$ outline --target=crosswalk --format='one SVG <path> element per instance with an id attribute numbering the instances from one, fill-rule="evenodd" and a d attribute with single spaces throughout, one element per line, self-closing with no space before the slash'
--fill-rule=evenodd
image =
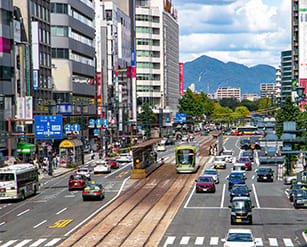
<path id="1" fill-rule="evenodd" d="M 185 247 L 183 246 L 196 246 L 194 247 L 203 246 L 221 246 L 224 244 L 218 236 L 204 237 L 206 236 L 184 236 L 180 237 L 172 236 L 168 236 L 165 241 L 163 245 L 163 247 L 179 246 Z M 291 239 L 289 238 L 279 238 L 281 239 L 273 238 L 264 239 L 260 238 L 255 238 L 256 246 L 267 246 L 276 247 L 280 246 L 287 247 L 294 247 L 294 245 Z"/>
<path id="2" fill-rule="evenodd" d="M 55 246 L 63 239 L 61 238 L 57 238 L 49 239 L 45 238 L 42 238 L 38 239 L 31 239 L 11 240 L 3 241 L 5 240 L 0 240 L 0 247 L 50 247 Z"/>

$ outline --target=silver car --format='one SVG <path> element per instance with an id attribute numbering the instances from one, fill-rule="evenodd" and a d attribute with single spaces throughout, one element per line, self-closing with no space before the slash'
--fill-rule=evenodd
<path id="1" fill-rule="evenodd" d="M 203 174 L 205 176 L 211 176 L 216 184 L 219 183 L 219 175 L 216 169 L 206 169 Z"/>
<path id="2" fill-rule="evenodd" d="M 289 185 L 293 183 L 293 182 L 297 180 L 297 175 L 292 175 L 294 176 L 288 176 L 284 177 L 284 184 Z"/>

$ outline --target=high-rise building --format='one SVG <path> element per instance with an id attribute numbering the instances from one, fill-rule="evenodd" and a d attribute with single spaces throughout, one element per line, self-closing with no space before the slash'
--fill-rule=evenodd
<path id="1" fill-rule="evenodd" d="M 229 98 L 235 98 L 239 100 L 240 102 L 241 98 L 241 88 L 237 87 L 220 87 L 216 92 L 214 95 L 214 98 L 218 99 Z"/>
<path id="2" fill-rule="evenodd" d="M 292 57 L 292 76 L 293 80 L 298 80 L 299 76 L 299 12 L 300 2 L 303 0 L 292 0 L 292 31 Z"/>
<path id="3" fill-rule="evenodd" d="M 170 0 L 136 0 L 136 11 L 135 15 L 136 27 L 136 78 L 138 106 L 140 108 L 143 103 L 148 103 L 152 108 L 154 113 L 158 115 L 162 111 L 165 117 L 175 117 L 179 96 L 179 27 L 177 21 L 177 13 Z"/>
<path id="4" fill-rule="evenodd" d="M 63 102 L 75 103 L 78 105 L 85 105 L 83 112 L 89 115 L 96 114 L 96 107 L 93 105 L 88 106 L 89 100 L 93 100 L 96 96 L 95 75 L 95 24 L 94 20 L 95 16 L 94 3 L 92 0 L 79 0 L 69 1 L 51 0 L 51 32 L 52 54 L 52 76 L 54 87 L 54 99 Z M 80 115 L 83 107 L 74 107 L 74 115 Z"/>
<path id="5" fill-rule="evenodd" d="M 281 72 L 281 102 L 285 102 L 285 98 L 289 96 L 290 97 L 291 97 L 292 87 L 292 62 L 292 58 L 293 58 L 291 49 L 286 51 L 282 51 L 281 54 L 281 68 L 280 66 Z"/>
<path id="6" fill-rule="evenodd" d="M 48 109 L 45 107 L 41 107 L 37 104 L 41 99 L 43 104 L 47 104 L 53 97 L 53 85 L 51 75 L 51 50 L 50 27 L 50 0 L 14 0 L 15 16 L 16 22 L 20 22 L 21 36 L 20 41 L 16 42 L 17 48 L 18 46 L 16 55 L 19 61 L 24 61 L 25 64 L 21 64 L 21 69 L 17 68 L 16 74 L 17 82 L 17 96 L 21 97 L 28 96 L 33 96 L 33 110 L 34 114 L 41 114 L 48 113 Z M 17 108 L 21 106 L 23 101 L 17 101 Z"/>
<path id="7" fill-rule="evenodd" d="M 8 0 L 0 0 L 0 65 L 0 155 L 0 167 L 3 163 L 3 159 L 4 155 L 7 155 L 7 138 L 1 138 L 5 135 L 7 130 L 6 125 L 6 121 L 8 117 L 14 117 L 15 110 L 14 112 L 13 106 L 15 105 L 13 101 L 15 92 L 13 91 L 15 90 L 13 78 L 14 66 L 14 50 L 12 45 L 13 43 L 13 6 L 12 1 Z"/>

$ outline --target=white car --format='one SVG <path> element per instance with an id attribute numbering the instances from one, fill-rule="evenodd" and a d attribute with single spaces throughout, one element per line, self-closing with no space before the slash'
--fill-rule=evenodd
<path id="1" fill-rule="evenodd" d="M 107 161 L 103 160 L 97 160 L 94 167 L 94 174 L 97 173 L 110 173 L 111 171 L 111 166 Z"/>
<path id="2" fill-rule="evenodd" d="M 130 154 L 128 153 L 123 153 L 119 155 L 116 160 L 118 162 L 132 162 L 132 158 Z"/>
<path id="3" fill-rule="evenodd" d="M 85 167 L 81 168 L 80 167 L 77 171 L 77 174 L 83 175 L 87 177 L 89 181 L 90 179 L 91 181 L 91 172 L 89 168 Z"/>
<path id="4" fill-rule="evenodd" d="M 234 158 L 233 155 L 234 152 L 230 150 L 224 150 L 222 153 L 223 157 L 224 156 L 226 160 L 226 162 L 233 163 Z"/>
<path id="5" fill-rule="evenodd" d="M 164 144 L 159 143 L 157 146 L 157 152 L 162 152 L 166 151 L 166 148 Z"/>
<path id="6" fill-rule="evenodd" d="M 225 169 L 226 167 L 226 160 L 225 156 L 215 156 L 213 161 L 213 165 L 214 169 L 221 168 Z"/>
<path id="7" fill-rule="evenodd" d="M 222 239 L 222 242 L 224 242 L 224 247 L 256 247 L 256 242 L 251 230 L 249 229 L 229 229 L 225 239 Z"/>

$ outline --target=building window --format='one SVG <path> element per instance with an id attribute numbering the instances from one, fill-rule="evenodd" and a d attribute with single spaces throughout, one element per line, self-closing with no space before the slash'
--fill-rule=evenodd
<path id="1" fill-rule="evenodd" d="M 51 35 L 54 36 L 61 36 L 68 37 L 68 27 L 66 26 L 51 26 Z"/>
<path id="2" fill-rule="evenodd" d="M 67 4 L 59 3 L 51 3 L 51 13 L 66 14 L 68 14 L 68 6 Z"/>
<path id="3" fill-rule="evenodd" d="M 68 49 L 60 48 L 52 48 L 52 58 L 58 58 L 69 59 L 69 51 Z"/>

